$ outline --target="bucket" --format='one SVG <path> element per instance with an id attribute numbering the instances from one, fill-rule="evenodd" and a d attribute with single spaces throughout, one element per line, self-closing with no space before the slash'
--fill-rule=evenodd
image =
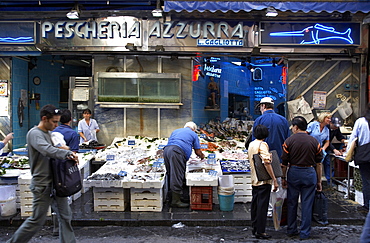
<path id="1" fill-rule="evenodd" d="M 232 211 L 234 206 L 234 197 L 235 193 L 231 195 L 218 195 L 219 201 L 220 210 L 223 211 Z"/>
<path id="2" fill-rule="evenodd" d="M 218 179 L 219 181 L 219 186 L 222 187 L 234 187 L 234 185 L 233 176 L 231 175 L 221 175 L 221 177 L 220 175 Z"/>

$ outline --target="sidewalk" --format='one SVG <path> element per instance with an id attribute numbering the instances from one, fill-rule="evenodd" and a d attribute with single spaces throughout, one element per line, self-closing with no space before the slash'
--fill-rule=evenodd
<path id="1" fill-rule="evenodd" d="M 93 194 L 91 189 L 71 204 L 73 215 L 73 226 L 104 226 L 108 225 L 125 226 L 170 226 L 180 222 L 188 226 L 251 226 L 250 215 L 250 203 L 234 203 L 234 211 L 228 212 L 220 211 L 219 205 L 213 204 L 212 211 L 191 210 L 190 208 L 171 208 L 166 204 L 161 212 L 131 212 L 128 206 L 124 212 L 94 212 L 93 207 Z M 366 212 L 358 210 L 359 204 L 351 200 L 345 200 L 343 194 L 334 189 L 326 187 L 324 191 L 329 200 L 328 205 L 328 217 L 329 224 L 350 225 L 363 225 L 366 217 Z M 18 226 L 25 220 L 18 214 L 13 217 L 0 217 L 0 226 Z M 48 217 L 46 224 L 52 226 L 52 218 Z M 268 225 L 273 226 L 272 218 L 269 218 Z"/>

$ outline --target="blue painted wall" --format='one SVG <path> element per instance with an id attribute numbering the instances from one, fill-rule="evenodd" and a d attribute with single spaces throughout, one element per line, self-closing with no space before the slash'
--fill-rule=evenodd
<path id="1" fill-rule="evenodd" d="M 67 104 L 60 104 L 60 79 L 70 76 L 91 76 L 91 71 L 79 66 L 65 65 L 65 68 L 62 68 L 62 62 L 54 62 L 54 65 L 51 65 L 51 56 L 44 56 L 40 57 L 37 57 L 37 69 L 28 70 L 28 62 L 17 58 L 13 58 L 12 65 L 12 98 L 13 120 L 13 132 L 14 130 L 13 148 L 23 147 L 26 143 L 26 135 L 29 129 L 38 124 L 40 120 L 39 113 L 39 109 L 46 104 L 52 104 L 58 107 L 66 107 Z M 28 102 L 27 105 L 23 111 L 24 115 L 23 127 L 20 127 L 17 112 L 18 101 L 21 94 L 21 89 L 28 90 L 29 94 L 35 93 L 39 93 L 41 97 L 38 108 L 35 101 Z M 36 76 L 40 77 L 41 81 L 41 85 L 33 85 L 33 78 Z M 59 56 L 54 59 L 58 60 Z"/>
<path id="2" fill-rule="evenodd" d="M 23 147 L 26 142 L 25 136 L 28 131 L 29 127 L 29 118 L 28 107 L 23 108 L 24 117 L 23 124 L 22 128 L 19 123 L 18 114 L 18 108 L 19 100 L 21 96 L 21 90 L 28 90 L 28 62 L 24 60 L 16 58 L 12 58 L 12 67 L 11 72 L 12 80 L 11 78 L 12 86 L 11 94 L 12 102 L 12 125 L 14 134 L 13 145 L 13 149 L 16 148 Z"/>

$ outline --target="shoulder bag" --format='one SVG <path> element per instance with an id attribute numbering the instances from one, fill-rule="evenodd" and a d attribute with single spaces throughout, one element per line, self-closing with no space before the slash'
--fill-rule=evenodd
<path id="1" fill-rule="evenodd" d="M 258 153 L 253 155 L 253 159 L 254 165 L 256 171 L 257 177 L 259 181 L 271 180 L 271 178 L 266 169 L 264 165 L 264 163 L 260 154 L 259 147 L 258 149 Z M 276 178 L 278 177 L 282 177 L 282 171 L 279 157 L 276 150 L 272 150 L 271 152 L 270 150 L 272 163 L 271 163 L 274 174 Z M 262 141 L 260 144 L 261 145 Z"/>
<path id="2" fill-rule="evenodd" d="M 67 197 L 72 195 L 76 193 L 81 190 L 82 186 L 81 177 L 80 172 L 76 163 L 74 160 L 65 159 L 65 160 L 51 158 L 50 160 L 53 179 L 53 190 L 55 195 L 59 197 Z"/>

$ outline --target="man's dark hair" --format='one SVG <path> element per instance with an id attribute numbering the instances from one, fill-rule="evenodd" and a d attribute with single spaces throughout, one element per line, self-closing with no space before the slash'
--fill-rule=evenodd
<path id="1" fill-rule="evenodd" d="M 66 109 L 65 108 L 62 112 L 61 116 L 60 121 L 62 124 L 65 124 L 71 121 L 72 116 L 70 110 Z"/>
<path id="2" fill-rule="evenodd" d="M 305 118 L 301 116 L 297 116 L 292 119 L 292 126 L 297 125 L 298 128 L 303 131 L 306 131 L 307 127 L 307 122 Z"/>
<path id="3" fill-rule="evenodd" d="M 44 106 L 43 106 L 40 111 L 40 121 L 44 115 L 45 116 L 47 117 L 47 119 L 51 119 L 53 116 L 57 115 L 61 115 L 61 111 L 54 106 L 54 105 L 49 104 Z"/>
<path id="4" fill-rule="evenodd" d="M 268 103 L 261 103 L 265 105 L 265 109 L 274 109 L 274 104 Z"/>
<path id="5" fill-rule="evenodd" d="M 261 140 L 267 138 L 269 134 L 268 128 L 265 126 L 261 124 L 260 124 L 255 127 L 254 126 L 253 133 L 253 134 L 255 138 Z"/>
<path id="6" fill-rule="evenodd" d="M 92 114 L 91 110 L 87 108 L 88 109 L 84 109 L 82 113 L 83 114 Z"/>

